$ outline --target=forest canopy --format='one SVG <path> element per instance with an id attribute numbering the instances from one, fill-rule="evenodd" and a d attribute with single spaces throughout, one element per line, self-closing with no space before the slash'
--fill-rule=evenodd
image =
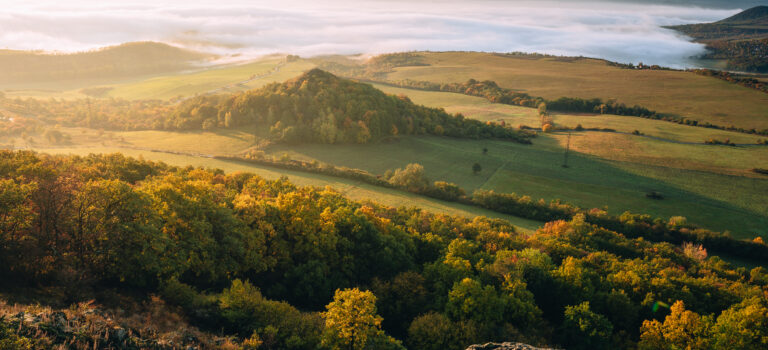
<path id="1" fill-rule="evenodd" d="M 510 340 L 575 349 L 650 348 L 760 348 L 768 345 L 768 272 L 763 268 L 734 268 L 698 245 L 653 243 L 589 224 L 582 215 L 550 222 L 530 236 L 518 233 L 508 221 L 478 217 L 473 219 L 351 201 L 329 188 L 299 187 L 284 179 L 269 180 L 247 173 L 226 174 L 219 170 L 175 167 L 117 155 L 50 156 L 24 151 L 1 151 L 0 160 L 0 278 L 13 283 L 2 288 L 64 288 L 70 302 L 79 301 L 106 287 L 129 291 L 134 295 L 155 294 L 181 309 L 194 325 L 269 349 L 403 349 L 464 349 L 468 344 Z M 11 329 L 0 319 L 0 333 Z"/>

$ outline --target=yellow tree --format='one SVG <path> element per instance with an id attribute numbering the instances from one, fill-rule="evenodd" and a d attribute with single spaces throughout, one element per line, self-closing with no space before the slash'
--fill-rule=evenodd
<path id="1" fill-rule="evenodd" d="M 360 350 L 368 348 L 398 348 L 400 343 L 385 335 L 381 328 L 382 317 L 377 314 L 375 305 L 376 301 L 375 295 L 369 291 L 362 291 L 357 288 L 352 289 L 336 290 L 333 301 L 326 306 L 327 312 L 323 313 L 325 320 L 325 330 L 323 336 L 323 344 L 332 349 L 341 349 Z"/>
<path id="2" fill-rule="evenodd" d="M 645 320 L 641 328 L 641 332 L 639 348 L 644 349 L 708 349 L 712 347 L 710 336 L 712 324 L 712 319 L 707 316 L 703 317 L 689 310 L 685 310 L 684 303 L 678 299 L 671 307 L 671 313 L 665 319 L 663 324 L 656 320 Z"/>

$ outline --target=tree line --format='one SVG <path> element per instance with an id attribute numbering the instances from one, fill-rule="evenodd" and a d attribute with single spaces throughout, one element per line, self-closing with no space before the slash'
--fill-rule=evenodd
<path id="1" fill-rule="evenodd" d="M 598 226 L 617 231 L 633 237 L 640 237 L 653 241 L 680 244 L 684 242 L 695 242 L 703 245 L 714 252 L 747 258 L 756 262 L 768 263 L 768 245 L 758 241 L 747 241 L 734 238 L 728 233 L 712 231 L 698 226 L 676 217 L 667 220 L 649 215 L 625 212 L 620 215 L 612 215 L 601 209 L 584 209 L 557 199 L 548 202 L 542 199 L 534 200 L 529 196 L 512 193 L 501 193 L 490 190 L 476 190 L 469 194 L 457 184 L 440 181 L 433 181 L 427 177 L 422 165 L 415 163 L 400 169 L 392 169 L 379 176 L 363 170 L 290 159 L 276 159 L 260 153 L 240 157 L 231 157 L 219 156 L 215 158 L 229 160 L 241 160 L 293 170 L 312 172 L 366 182 L 374 185 L 400 189 L 438 199 L 476 206 L 502 213 L 538 221 L 569 220 L 578 215 L 584 215 L 585 220 Z"/>
<path id="2" fill-rule="evenodd" d="M 234 336 L 240 343 L 265 349 L 463 349 L 469 344 L 506 340 L 579 349 L 654 348 L 725 346 L 742 350 L 766 345 L 768 274 L 764 268 L 735 268 L 697 248 L 635 238 L 591 224 L 581 212 L 566 220 L 551 221 L 531 236 L 520 234 L 505 220 L 437 215 L 414 208 L 391 208 L 371 202 L 355 202 L 328 188 L 298 187 L 283 179 L 269 180 L 248 173 L 233 173 L 189 167 L 181 168 L 117 155 L 51 156 L 22 151 L 1 151 L 0 156 L 0 276 L 11 283 L 3 287 L 62 288 L 70 299 L 88 298 L 89 290 L 107 288 L 130 290 L 132 295 L 155 294 L 181 309 L 196 327 Z M 391 178 L 404 178 L 395 171 Z"/>

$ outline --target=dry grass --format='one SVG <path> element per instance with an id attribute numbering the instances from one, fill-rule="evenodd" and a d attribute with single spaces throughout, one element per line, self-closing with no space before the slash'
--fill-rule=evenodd
<path id="1" fill-rule="evenodd" d="M 696 75 L 692 73 L 673 71 L 630 70 L 609 66 L 603 61 L 591 59 L 563 60 L 552 58 L 533 59 L 484 53 L 447 52 L 443 53 L 425 53 L 426 60 L 432 66 L 400 67 L 386 77 L 391 80 L 409 79 L 438 82 L 463 82 L 471 78 L 479 80 L 494 80 L 501 86 L 548 98 L 571 97 L 613 99 L 631 105 L 638 104 L 660 112 L 676 114 L 701 121 L 707 121 L 715 124 L 764 129 L 768 128 L 768 94 L 713 78 Z"/>

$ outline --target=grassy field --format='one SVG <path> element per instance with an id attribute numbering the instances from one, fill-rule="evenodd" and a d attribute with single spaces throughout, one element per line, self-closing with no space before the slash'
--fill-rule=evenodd
<path id="1" fill-rule="evenodd" d="M 684 142 L 692 142 L 701 143 L 705 140 L 712 138 L 722 140 L 729 139 L 735 143 L 755 144 L 759 140 L 768 138 L 760 136 L 722 130 L 687 126 L 663 121 L 633 117 L 613 115 L 587 114 L 572 114 L 552 113 L 556 125 L 571 127 L 581 124 L 585 128 L 611 128 L 618 131 L 630 133 L 637 130 L 646 135 Z M 407 96 L 415 103 L 437 108 L 443 108 L 450 113 L 461 113 L 465 116 L 484 121 L 503 121 L 509 125 L 516 126 L 521 124 L 536 127 L 540 127 L 540 120 L 536 109 L 516 106 L 492 103 L 483 98 L 454 93 L 425 91 L 395 87 L 379 84 L 373 84 L 376 88 L 391 94 L 402 94 Z"/>
<path id="2" fill-rule="evenodd" d="M 543 224 L 542 223 L 470 206 L 433 199 L 397 190 L 384 188 L 356 181 L 310 173 L 298 172 L 240 162 L 227 161 L 207 158 L 117 147 L 37 147 L 36 151 L 53 154 L 68 154 L 85 155 L 93 153 L 113 153 L 117 152 L 134 157 L 141 157 L 148 160 L 161 161 L 171 165 L 182 166 L 196 166 L 221 169 L 227 172 L 250 172 L 268 179 L 275 179 L 284 176 L 297 185 L 308 186 L 329 186 L 352 199 L 361 201 L 370 200 L 390 206 L 397 206 L 418 207 L 431 212 L 469 217 L 484 216 L 509 220 L 522 232 L 530 234 Z"/>
<path id="3" fill-rule="evenodd" d="M 606 207 L 611 213 L 620 213 L 626 210 L 667 218 L 676 215 L 686 216 L 691 221 L 716 230 L 732 230 L 738 237 L 751 238 L 758 233 L 766 234 L 768 223 L 768 202 L 764 195 L 768 190 L 768 179 L 720 174 L 709 172 L 658 166 L 632 162 L 609 160 L 573 150 L 569 158 L 569 168 L 563 168 L 563 149 L 557 137 L 540 137 L 532 147 L 501 141 L 460 140 L 436 137 L 405 137 L 393 143 L 361 145 L 321 145 L 275 146 L 270 149 L 274 155 L 287 154 L 296 159 L 315 160 L 333 164 L 364 169 L 379 175 L 388 169 L 403 167 L 409 163 L 421 163 L 431 179 L 453 182 L 470 191 L 478 188 L 529 195 L 534 198 L 561 199 L 583 207 Z M 664 200 L 647 199 L 645 195 L 652 190 L 664 194 Z M 476 161 L 484 168 L 480 174 L 473 175 L 471 168 Z M 481 154 L 484 147 L 489 150 L 487 155 Z"/>
<path id="4" fill-rule="evenodd" d="M 701 121 L 706 121 L 720 125 L 735 125 L 740 127 L 764 129 L 768 128 L 768 94 L 717 79 L 685 72 L 673 71 L 630 70 L 609 66 L 603 61 L 590 59 L 539 58 L 508 56 L 486 53 L 449 52 L 445 53 L 424 53 L 425 61 L 429 66 L 398 67 L 386 77 L 393 81 L 407 79 L 438 82 L 463 82 L 471 78 L 479 80 L 492 80 L 504 87 L 547 98 L 570 97 L 613 99 L 631 105 L 638 104 L 660 112 L 676 114 Z"/>
<path id="5" fill-rule="evenodd" d="M 122 79 L 110 81 L 87 79 L 36 84 L 32 87 L 11 89 L 2 91 L 9 97 L 55 98 L 74 99 L 90 97 L 82 92 L 82 88 L 101 87 L 108 89 L 104 97 L 111 97 L 129 99 L 168 99 L 180 97 L 188 97 L 218 89 L 220 93 L 243 91 L 260 87 L 273 82 L 281 82 L 297 76 L 315 66 L 307 60 L 299 60 L 283 64 L 285 58 L 281 56 L 274 56 L 239 65 L 230 65 L 195 71 L 154 76 L 136 77 L 132 79 Z M 255 76 L 258 78 L 243 84 L 239 84 Z M 278 72 L 273 70 L 280 64 Z"/>
<path id="6" fill-rule="evenodd" d="M 167 99 L 180 96 L 187 97 L 217 89 L 224 88 L 219 92 L 236 92 L 260 87 L 273 82 L 281 82 L 296 76 L 314 67 L 311 63 L 301 60 L 282 65 L 284 57 L 278 57 L 261 60 L 251 63 L 208 70 L 190 74 L 185 74 L 157 77 L 129 84 L 119 85 L 109 92 L 109 96 L 130 99 Z M 238 84 L 254 76 L 264 76 L 244 84 Z M 281 65 L 277 72 L 273 72 L 277 65 Z"/>

